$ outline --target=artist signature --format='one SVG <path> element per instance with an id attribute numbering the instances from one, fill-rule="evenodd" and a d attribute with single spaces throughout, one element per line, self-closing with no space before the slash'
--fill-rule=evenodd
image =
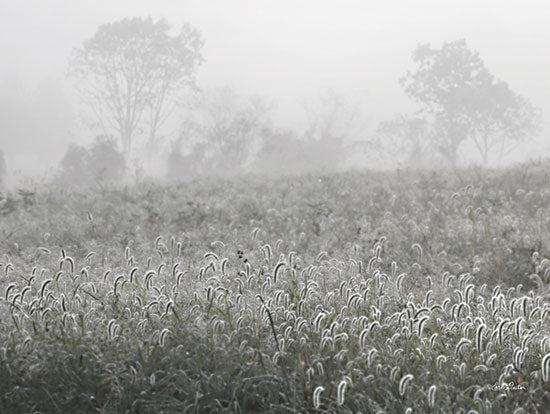
<path id="1" fill-rule="evenodd" d="M 494 391 L 509 391 L 526 390 L 526 386 L 521 384 L 515 384 L 514 382 L 510 382 L 508 383 L 504 383 L 500 384 L 496 383 L 492 385 L 489 385 L 489 389 L 493 390 Z"/>

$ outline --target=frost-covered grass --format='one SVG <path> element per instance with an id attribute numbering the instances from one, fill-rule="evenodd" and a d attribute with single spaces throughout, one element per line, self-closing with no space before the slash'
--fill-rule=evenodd
<path id="1" fill-rule="evenodd" d="M 542 412 L 550 405 L 550 234 L 550 165 L 540 164 L 500 171 L 467 170 L 441 173 L 350 173 L 328 176 L 315 175 L 267 181 L 253 177 L 230 182 L 205 181 L 178 185 L 143 184 L 131 188 L 90 190 L 84 193 L 60 188 L 42 188 L 34 193 L 8 194 L 0 205 L 0 412 L 291 412 Z"/>

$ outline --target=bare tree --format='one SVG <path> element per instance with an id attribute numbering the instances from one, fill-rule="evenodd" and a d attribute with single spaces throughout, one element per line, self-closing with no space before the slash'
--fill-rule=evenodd
<path id="1" fill-rule="evenodd" d="M 396 154 L 408 167 L 422 167 L 429 166 L 432 153 L 432 132 L 429 124 L 427 120 L 419 117 L 407 117 L 402 115 L 398 115 L 392 120 L 381 122 L 376 129 L 376 133 L 379 139 L 378 145 L 382 146 L 385 150 L 392 154 Z"/>
<path id="2" fill-rule="evenodd" d="M 320 169 L 333 169 L 339 167 L 344 161 L 348 153 L 348 145 L 346 141 L 353 133 L 358 124 L 359 106 L 351 103 L 343 95 L 332 90 L 326 90 L 317 102 L 305 106 L 308 124 L 304 135 L 305 161 L 309 163 L 309 167 Z"/>
<path id="3" fill-rule="evenodd" d="M 132 18 L 106 24 L 100 26 L 93 37 L 83 43 L 82 47 L 75 51 L 71 64 L 71 73 L 76 77 L 78 90 L 82 99 L 92 111 L 97 124 L 105 133 L 114 132 L 119 136 L 123 152 L 128 154 L 131 150 L 136 133 L 144 131 L 152 143 L 158 136 L 159 130 L 176 106 L 178 98 L 184 88 L 194 86 L 196 68 L 202 61 L 201 50 L 203 43 L 197 30 L 185 24 L 177 35 L 170 35 L 171 27 L 163 20 Z"/>
<path id="4" fill-rule="evenodd" d="M 501 156 L 513 149 L 520 142 L 529 138 L 537 132 L 540 126 L 540 112 L 522 97 L 510 90 L 507 84 L 503 82 L 496 82 L 477 96 L 478 111 L 472 111 L 472 117 L 475 121 L 476 127 L 471 129 L 471 137 L 483 161 L 484 165 L 488 165 L 490 158 L 490 154 L 497 150 Z"/>
<path id="5" fill-rule="evenodd" d="M 192 134 L 196 136 L 195 141 L 206 145 L 194 147 L 203 157 L 208 166 L 203 168 L 205 172 L 215 175 L 225 175 L 243 172 L 248 162 L 250 162 L 257 147 L 262 139 L 263 132 L 270 124 L 270 106 L 257 97 L 241 97 L 229 87 L 208 90 L 201 94 L 196 103 L 191 107 L 192 115 L 186 122 L 182 134 Z"/>

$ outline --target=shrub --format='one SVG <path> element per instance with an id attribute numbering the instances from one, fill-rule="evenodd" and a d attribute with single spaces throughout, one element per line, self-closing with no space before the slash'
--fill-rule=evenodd
<path id="1" fill-rule="evenodd" d="M 116 183 L 121 181 L 124 177 L 126 166 L 124 157 L 118 149 L 116 143 L 112 138 L 105 136 L 98 136 L 92 144 L 89 149 L 79 145 L 73 144 L 69 146 L 63 158 L 60 163 L 60 173 L 58 177 L 65 185 L 81 187 L 86 187 L 96 183 Z"/>
<path id="2" fill-rule="evenodd" d="M 5 185 L 5 181 L 7 173 L 7 169 L 3 151 L 1 149 L 0 152 L 0 187 L 1 189 Z"/>
<path id="3" fill-rule="evenodd" d="M 103 182 L 120 182 L 124 177 L 126 166 L 124 157 L 117 147 L 116 141 L 112 138 L 107 136 L 100 136 L 96 138 L 89 151 L 89 167 L 91 173 L 96 180 Z"/>
<path id="4" fill-rule="evenodd" d="M 173 142 L 168 158 L 167 163 L 166 179 L 173 181 L 179 181 L 191 179 L 204 172 L 203 166 L 205 161 L 206 144 L 202 143 L 195 144 L 195 145 L 190 153 L 185 155 L 181 151 L 182 137 Z"/>

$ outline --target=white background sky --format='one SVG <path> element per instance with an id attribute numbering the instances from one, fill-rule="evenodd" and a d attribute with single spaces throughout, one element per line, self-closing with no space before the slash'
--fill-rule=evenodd
<path id="1" fill-rule="evenodd" d="M 260 94 L 277 104 L 279 117 L 291 123 L 303 116 L 302 106 L 305 99 L 310 99 L 323 89 L 330 88 L 347 94 L 364 96 L 364 110 L 374 123 L 412 108 L 396 81 L 411 67 L 411 53 L 417 44 L 428 42 L 439 47 L 442 42 L 465 38 L 470 47 L 478 51 L 494 75 L 509 83 L 512 89 L 528 98 L 544 110 L 546 121 L 550 115 L 550 0 L 455 0 L 389 0 L 379 1 L 357 0 L 147 0 L 0 0 L 0 78 L 15 74 L 31 86 L 44 77 L 63 78 L 71 50 L 93 35 L 98 25 L 126 17 L 142 16 L 163 17 L 174 26 L 186 21 L 200 30 L 205 41 L 203 52 L 206 61 L 199 71 L 200 86 L 231 85 L 239 92 Z"/>

